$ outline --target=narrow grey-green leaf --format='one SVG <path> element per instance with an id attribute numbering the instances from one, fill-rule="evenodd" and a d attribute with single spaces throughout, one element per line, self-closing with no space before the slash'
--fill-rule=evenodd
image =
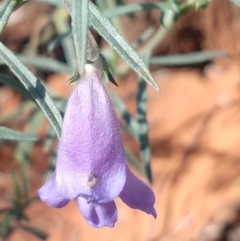
<path id="1" fill-rule="evenodd" d="M 97 44 L 95 40 L 90 31 L 88 31 L 87 38 L 86 55 L 86 60 L 92 63 L 94 63 L 97 59 L 99 55 L 99 49 Z M 70 15 L 71 17 L 72 15 L 72 9 L 70 3 L 69 4 L 68 0 L 62 0 L 63 5 Z"/>
<path id="2" fill-rule="evenodd" d="M 159 88 L 156 82 L 155 82 L 148 69 L 141 57 L 138 54 L 127 42 L 120 34 L 117 30 L 110 22 L 99 10 L 91 1 L 89 4 L 90 15 L 90 19 L 93 26 L 97 31 L 119 54 L 129 65 L 132 69 L 138 73 L 141 77 L 153 87 L 157 90 L 159 90 Z"/>
<path id="3" fill-rule="evenodd" d="M 60 1 L 58 0 L 40 0 L 38 1 L 46 2 L 54 6 L 58 7 L 62 7 L 62 5 Z"/>
<path id="4" fill-rule="evenodd" d="M 125 121 L 128 132 L 137 140 L 138 140 L 138 124 L 136 120 L 131 115 L 128 111 L 124 103 L 121 98 L 117 95 L 109 88 L 108 87 L 108 92 L 114 104 L 114 105 L 124 121 Z"/>
<path id="5" fill-rule="evenodd" d="M 195 8 L 196 10 L 200 10 L 205 9 L 208 5 L 210 1 L 211 0 L 196 0 L 195 3 Z"/>
<path id="6" fill-rule="evenodd" d="M 240 7 L 240 0 L 229 0 L 232 2 L 239 7 Z"/>
<path id="7" fill-rule="evenodd" d="M 105 5 L 105 3 L 102 3 L 102 0 L 97 1 L 102 4 L 99 4 L 97 2 L 97 4 L 100 9 L 105 17 L 110 18 L 116 17 L 122 15 L 128 14 L 140 11 L 155 9 L 164 9 L 169 8 L 170 3 L 160 3 L 156 2 L 152 3 L 147 3 L 131 4 L 127 4 L 109 9 L 106 9 Z M 62 6 L 60 1 L 56 0 L 41 0 L 39 1 L 47 2 L 55 6 L 60 7 Z M 66 1 L 62 0 L 64 7 L 68 8 L 71 5 L 66 6 Z"/>
<path id="8" fill-rule="evenodd" d="M 5 214 L 1 220 L 0 227 L 0 232 L 1 238 L 5 239 L 6 241 L 7 236 L 10 235 L 11 231 L 13 231 L 13 229 L 10 224 L 15 217 L 15 215 L 10 212 L 9 212 Z"/>
<path id="9" fill-rule="evenodd" d="M 11 197 L 11 201 L 13 204 L 14 206 L 14 201 L 16 200 L 17 202 L 20 198 L 21 194 L 20 187 L 20 185 L 17 179 L 16 175 L 16 171 L 12 170 L 11 173 L 12 185 L 14 190 L 14 194 L 12 198 Z"/>
<path id="10" fill-rule="evenodd" d="M 175 20 L 177 15 L 178 15 L 177 11 L 175 11 L 172 9 L 167 9 L 163 11 L 162 10 L 160 19 L 161 25 L 162 26 L 166 29 L 170 29 L 173 25 L 176 20 Z"/>
<path id="11" fill-rule="evenodd" d="M 227 54 L 226 52 L 218 51 L 202 51 L 200 52 L 193 52 L 185 54 L 168 55 L 164 56 L 154 57 L 150 59 L 150 65 L 154 65 L 171 66 L 175 66 L 192 65 L 205 63 L 213 60 L 214 59 L 227 56 Z"/>
<path id="12" fill-rule="evenodd" d="M 139 38 L 130 44 L 134 47 L 134 49 L 140 48 L 139 47 L 139 46 L 149 39 L 154 33 L 156 31 L 154 27 L 150 27 L 148 28 L 141 33 L 142 34 L 138 37 Z"/>
<path id="13" fill-rule="evenodd" d="M 38 137 L 28 134 L 11 129 L 6 127 L 0 126 L 0 139 L 8 140 L 19 141 L 37 141 L 38 139 Z"/>
<path id="14" fill-rule="evenodd" d="M 29 157 L 31 152 L 34 145 L 34 143 L 19 142 L 16 147 L 15 150 L 14 155 L 15 159 L 22 163 L 24 163 L 25 160 L 29 160 Z M 36 111 L 31 112 L 31 115 L 29 120 L 29 125 L 28 132 L 33 135 L 36 135 L 38 132 L 39 128 L 45 119 L 45 116 L 41 110 L 37 109 Z"/>
<path id="15" fill-rule="evenodd" d="M 104 10 L 103 13 L 106 17 L 111 18 L 121 15 L 123 15 L 128 14 L 140 11 L 155 9 L 161 9 L 165 4 L 166 3 L 159 2 L 156 2 L 152 3 L 146 3 L 130 4 L 126 4 L 122 6 L 119 6 L 115 8 Z"/>
<path id="16" fill-rule="evenodd" d="M 39 69 L 53 71 L 59 73 L 71 73 L 71 68 L 69 67 L 65 64 L 64 63 L 57 60 L 52 59 L 40 56 L 28 56 L 19 54 L 19 55 L 16 56 L 25 64 L 28 65 L 32 65 Z"/>
<path id="17" fill-rule="evenodd" d="M 23 161 L 25 162 L 21 163 L 21 168 L 22 184 L 22 196 L 26 201 L 27 203 L 27 201 L 29 198 L 29 187 L 30 187 L 29 183 L 30 179 L 29 181 L 29 175 L 30 161 Z M 26 206 L 27 206 L 27 205 L 25 202 Z"/>
<path id="18" fill-rule="evenodd" d="M 139 78 L 137 96 L 136 95 L 137 103 L 137 111 L 138 131 L 138 140 L 140 148 L 140 157 L 144 164 L 145 172 L 150 182 L 152 182 L 151 160 L 151 151 L 149 143 L 148 132 L 148 127 L 146 115 L 147 107 L 147 99 L 146 82 L 141 78 Z M 151 53 L 149 52 L 144 55 L 144 59 L 147 66 L 149 66 L 149 61 Z"/>
<path id="19" fill-rule="evenodd" d="M 95 1 L 97 6 L 98 6 L 101 11 L 102 11 L 107 8 L 106 3 L 106 1 L 98 0 Z"/>
<path id="20" fill-rule="evenodd" d="M 52 127 L 53 126 L 49 126 L 48 134 L 45 139 L 44 147 L 43 148 L 45 152 L 49 152 L 50 150 L 51 143 L 54 141 L 55 137 L 55 133 Z M 60 109 L 61 113 L 64 113 L 65 112 L 68 100 L 68 98 L 63 98 L 62 97 L 61 102 L 59 106 L 59 111 Z"/>
<path id="21" fill-rule="evenodd" d="M 66 9 L 70 16 L 72 16 L 72 12 L 71 5 L 68 0 L 63 0 L 61 1 L 65 9 Z M 59 2 L 58 0 L 57 2 Z"/>
<path id="22" fill-rule="evenodd" d="M 12 2 L 14 2 L 10 0 L 6 0 L 4 1 L 3 1 L 2 5 L 0 7 L 0 14 L 1 18 L 0 19 L 3 17 L 4 13 L 8 7 L 11 3 Z M 3 0 L 0 0 L 1 1 Z"/>
<path id="23" fill-rule="evenodd" d="M 2 32 L 6 25 L 11 14 L 14 10 L 15 6 L 17 3 L 17 1 L 15 0 L 6 0 L 0 8 L 0 33 Z"/>
<path id="24" fill-rule="evenodd" d="M 31 73 L 13 53 L 0 42 L 0 56 L 3 60 L 9 67 L 13 73 L 17 76 L 22 83 L 32 96 L 33 98 L 38 104 L 45 114 L 46 116 L 49 120 L 56 132 L 58 137 L 60 137 L 62 122 L 62 118 L 60 113 L 52 99 L 47 92 L 39 80 Z"/>
<path id="25" fill-rule="evenodd" d="M 72 0 L 72 32 L 76 53 L 77 59 L 77 63 L 80 76 L 81 76 L 85 73 L 84 72 L 86 57 L 87 38 L 88 28 L 88 24 L 89 0 Z"/>
<path id="26" fill-rule="evenodd" d="M 4 74 L 1 74 L 0 72 L 0 82 L 5 85 L 10 86 L 10 87 L 24 95 L 25 97 L 29 98 L 33 99 L 32 98 L 29 92 L 26 90 L 22 84 L 8 76 Z"/>
<path id="27" fill-rule="evenodd" d="M 67 13 L 63 11 L 62 6 L 61 6 L 55 10 L 55 13 L 53 18 L 53 22 L 55 26 L 57 35 L 58 34 L 63 34 L 69 31 L 71 31 L 71 26 L 69 26 L 69 17 Z M 71 71 L 73 70 L 75 62 L 76 56 L 72 35 L 68 38 L 63 39 L 62 43 L 62 47 L 67 64 L 71 69 Z M 57 1 L 60 2 L 59 0 Z"/>
<path id="28" fill-rule="evenodd" d="M 66 32 L 62 34 L 61 34 L 53 40 L 48 44 L 47 51 L 48 55 L 52 53 L 56 48 L 62 44 L 63 40 L 69 37 L 71 33 L 71 30 L 70 30 Z"/>

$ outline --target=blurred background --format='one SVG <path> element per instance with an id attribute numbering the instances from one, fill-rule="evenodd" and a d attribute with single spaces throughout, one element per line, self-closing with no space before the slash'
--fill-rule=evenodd
<path id="1" fill-rule="evenodd" d="M 204 10 L 191 8 L 174 20 L 170 27 L 161 25 L 163 15 L 159 9 L 146 10 L 112 18 L 112 22 L 128 41 L 141 53 L 151 48 L 153 57 L 176 54 L 201 53 L 208 51 L 221 51 L 219 55 L 208 57 L 203 61 L 197 61 L 197 55 L 188 56 L 186 63 L 181 58 L 169 63 L 152 64 L 149 69 L 161 89 L 160 93 L 147 85 L 147 117 L 149 132 L 149 145 L 151 149 L 152 187 L 156 196 L 155 206 L 158 216 L 156 220 L 142 212 L 130 209 L 118 199 L 116 201 L 119 213 L 119 219 L 114 228 L 95 229 L 88 226 L 79 212 L 75 200 L 62 209 L 54 209 L 35 198 L 36 191 L 49 176 L 48 172 L 54 169 L 56 150 L 58 142 L 43 113 L 26 95 L 2 83 L 0 87 L 0 124 L 36 135 L 40 138 L 37 142 L 20 142 L 0 141 L 0 240 L 15 241 L 39 240 L 58 241 L 96 240 L 113 241 L 240 241 L 240 9 L 233 3 L 227 0 L 211 0 Z M 61 63 L 73 64 L 71 39 L 68 35 L 70 19 L 66 11 L 61 8 L 43 1 L 31 0 L 12 14 L 6 27 L 0 36 L 0 41 L 17 54 L 35 75 L 39 77 L 61 110 L 64 111 L 67 99 L 75 84 L 65 85 L 71 73 Z M 108 86 L 125 104 L 128 112 L 134 116 L 137 110 L 136 98 L 138 87 L 138 78 L 99 35 L 93 31 L 94 36 L 107 60 L 119 88 L 108 82 Z M 124 123 L 121 113 L 117 112 L 123 130 L 122 134 L 124 142 L 133 156 L 140 158 L 139 145 L 124 129 Z M 121 1 L 102 1 L 97 1 L 100 8 L 110 9 L 119 5 L 134 3 L 149 3 L 154 1 L 127 0 Z M 42 56 L 59 61 L 56 65 L 43 66 L 41 61 L 33 56 Z M 0 74 L 14 77 L 6 66 L 0 63 Z M 146 177 L 140 174 L 131 166 L 132 170 L 147 181 Z M 156 35 L 161 28 L 160 36 Z"/>

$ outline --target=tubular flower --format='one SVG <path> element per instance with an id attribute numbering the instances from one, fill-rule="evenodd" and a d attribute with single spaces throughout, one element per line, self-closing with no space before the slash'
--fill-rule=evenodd
<path id="1" fill-rule="evenodd" d="M 90 71 L 86 71 L 85 75 L 78 81 L 69 99 L 64 118 L 56 165 L 56 169 L 51 178 L 37 191 L 40 198 L 50 206 L 57 208 L 64 207 L 71 199 L 77 199 L 80 211 L 89 225 L 99 228 L 106 226 L 113 227 L 117 220 L 117 211 L 114 199 L 118 197 L 131 208 L 141 210 L 156 217 L 156 212 L 153 206 L 155 201 L 155 196 L 151 189 L 131 172 L 127 166 L 118 122 L 112 104 L 105 88 L 101 81 L 98 70 L 91 66 Z"/>

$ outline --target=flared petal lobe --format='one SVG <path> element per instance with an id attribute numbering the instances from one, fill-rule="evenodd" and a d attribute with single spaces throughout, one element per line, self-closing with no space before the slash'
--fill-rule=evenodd
<path id="1" fill-rule="evenodd" d="M 73 199 L 79 196 L 85 197 L 88 201 L 107 202 L 111 201 L 119 195 L 125 183 L 126 177 L 126 164 L 124 151 L 120 134 L 119 124 L 110 99 L 105 88 L 102 83 L 96 71 L 92 71 L 79 80 L 69 99 L 64 119 L 56 166 L 56 178 L 58 186 L 61 187 L 62 195 L 68 199 Z"/>
<path id="2" fill-rule="evenodd" d="M 70 200 L 65 198 L 62 194 L 61 190 L 58 189 L 56 181 L 56 176 L 55 171 L 54 173 L 50 179 L 40 188 L 37 192 L 41 200 L 48 204 L 49 206 L 57 208 L 60 208 L 66 205 Z"/>
<path id="3" fill-rule="evenodd" d="M 106 226 L 113 227 L 115 224 L 117 220 L 118 216 L 116 206 L 114 201 L 109 202 L 105 203 L 87 203 L 86 199 L 79 197 L 78 200 L 78 204 L 80 211 L 88 224 L 93 227 L 100 228 Z"/>
<path id="4" fill-rule="evenodd" d="M 138 178 L 128 169 L 127 172 L 127 178 L 124 187 L 119 196 L 122 200 L 125 203 L 130 207 L 134 209 L 139 209 L 149 214 L 153 215 L 154 218 L 158 217 L 154 208 L 155 198 L 155 196 L 153 192 L 150 187 Z"/>

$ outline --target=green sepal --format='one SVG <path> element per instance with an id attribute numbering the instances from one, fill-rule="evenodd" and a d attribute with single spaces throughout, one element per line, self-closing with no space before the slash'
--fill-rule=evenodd
<path id="1" fill-rule="evenodd" d="M 118 87 L 118 85 L 114 78 L 109 70 L 108 65 L 106 60 L 102 54 L 100 54 L 101 60 L 102 60 L 103 70 L 103 77 L 106 82 L 110 82 L 109 81 L 114 84 L 114 85 Z"/>

